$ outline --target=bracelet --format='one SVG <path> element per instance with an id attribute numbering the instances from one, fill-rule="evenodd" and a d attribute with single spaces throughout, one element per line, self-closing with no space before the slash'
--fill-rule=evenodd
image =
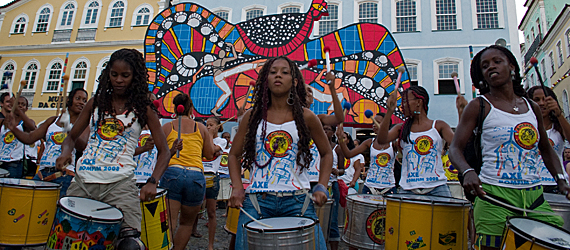
<path id="1" fill-rule="evenodd" d="M 474 170 L 473 168 L 470 168 L 466 169 L 466 170 L 462 172 L 462 176 L 466 177 L 465 176 L 465 174 L 471 171 L 475 171 Z"/>
<path id="2" fill-rule="evenodd" d="M 317 183 L 317 185 L 313 187 L 312 193 L 317 193 L 315 192 L 320 191 L 326 194 L 328 200 L 329 196 L 329 194 L 327 189 L 324 185 L 319 183 L 318 185 Z"/>

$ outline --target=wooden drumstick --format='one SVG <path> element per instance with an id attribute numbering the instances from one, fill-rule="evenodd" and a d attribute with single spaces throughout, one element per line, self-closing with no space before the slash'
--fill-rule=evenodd
<path id="1" fill-rule="evenodd" d="M 69 54 L 70 53 L 66 53 L 66 58 L 65 58 L 62 76 L 62 80 L 61 83 L 62 85 L 66 85 L 68 80 L 69 80 L 69 76 L 65 74 L 68 62 Z M 57 100 L 56 116 L 59 116 L 60 106 L 60 101 L 61 100 Z M 65 89 L 60 89 L 57 96 L 58 96 L 58 99 L 62 96 L 62 91 L 66 91 L 67 88 L 65 86 Z"/>
<path id="2" fill-rule="evenodd" d="M 398 70 L 398 75 L 395 86 L 395 90 L 398 91 L 398 89 L 401 83 L 401 79 L 402 75 L 405 71 L 404 67 L 399 67 Z"/>
<path id="3" fill-rule="evenodd" d="M 300 67 L 299 66 L 299 70 L 303 70 L 305 69 L 314 67 L 317 63 L 317 60 L 315 59 L 311 59 L 307 64 Z"/>
<path id="4" fill-rule="evenodd" d="M 456 72 L 452 72 L 451 75 L 453 79 L 455 86 L 457 95 L 461 95 L 461 93 L 458 80 L 458 73 Z"/>
<path id="5" fill-rule="evenodd" d="M 11 112 L 13 114 L 14 114 L 16 107 L 16 105 L 18 105 L 19 98 L 21 95 L 23 89 L 26 84 L 26 82 L 27 81 L 23 80 L 19 82 L 21 83 L 20 84 L 19 89 L 16 95 Z"/>
<path id="6" fill-rule="evenodd" d="M 330 48 L 331 47 L 325 46 L 323 50 L 325 52 L 325 56 L 327 72 L 328 74 L 331 70 L 330 65 Z"/>
<path id="7" fill-rule="evenodd" d="M 255 222 L 262 226 L 269 228 L 273 228 L 273 226 L 266 224 L 262 222 L 261 222 L 253 217 L 249 214 L 241 207 L 240 206 L 240 211 L 242 212 L 251 219 Z"/>
<path id="8" fill-rule="evenodd" d="M 60 112 L 60 110 L 62 102 L 64 103 L 66 102 L 62 99 L 65 99 L 67 87 L 68 86 L 69 76 L 67 75 L 65 75 L 62 77 L 63 81 L 63 86 L 60 93 L 60 97 L 57 101 L 56 117 L 57 116 L 59 116 Z M 66 111 L 64 110 L 61 111 L 63 113 Z"/>
<path id="9" fill-rule="evenodd" d="M 217 127 L 221 127 L 222 126 L 229 121 L 236 117 L 236 115 L 233 116 L 229 118 L 225 121 L 220 124 L 217 125 Z"/>
<path id="10" fill-rule="evenodd" d="M 373 118 L 373 114 L 374 115 L 373 111 L 368 109 L 368 110 L 365 111 L 365 116 L 373 121 L 374 124 L 379 128 L 380 128 L 380 125 L 377 120 Z"/>

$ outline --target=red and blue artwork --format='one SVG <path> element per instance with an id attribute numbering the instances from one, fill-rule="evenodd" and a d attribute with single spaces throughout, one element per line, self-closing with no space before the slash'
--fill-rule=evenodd
<path id="1" fill-rule="evenodd" d="M 383 25 L 372 23 L 359 23 L 350 25 L 320 37 L 311 39 L 314 22 L 328 14 L 326 0 L 314 0 L 306 13 L 286 13 L 262 16 L 235 24 L 230 23 L 200 5 L 193 3 L 182 3 L 166 9 L 157 15 L 149 26 L 145 39 L 145 49 L 146 65 L 149 71 L 149 88 L 163 104 L 158 109 L 164 117 L 174 114 L 173 98 L 180 93 L 187 93 L 192 98 L 196 117 L 220 116 L 224 119 L 234 118 L 240 106 L 250 107 L 251 100 L 250 81 L 257 79 L 258 74 L 266 60 L 271 57 L 286 56 L 301 66 L 308 64 L 309 60 L 317 59 L 317 66 L 302 70 L 305 80 L 313 89 L 315 100 L 311 108 L 316 114 L 333 113 L 331 94 L 336 94 L 342 102 L 350 103 L 351 107 L 344 120 L 348 123 L 373 123 L 363 113 L 369 109 L 376 113 L 385 111 L 387 97 L 394 92 L 398 68 L 405 67 L 404 59 L 392 35 Z M 326 71 L 324 47 L 330 48 L 331 71 L 336 75 L 336 93 L 330 93 L 324 78 Z M 407 69 L 402 75 L 399 91 L 408 88 L 410 84 Z M 393 122 L 400 122 L 403 114 L 396 110 Z"/>

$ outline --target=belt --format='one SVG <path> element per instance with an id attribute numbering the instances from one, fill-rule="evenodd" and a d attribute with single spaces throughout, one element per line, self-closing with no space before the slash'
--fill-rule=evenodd
<path id="1" fill-rule="evenodd" d="M 302 190 L 297 190 L 293 192 L 264 192 L 263 194 L 271 195 L 279 197 L 290 196 L 305 194 L 309 193 L 307 189 L 300 189 Z"/>
<path id="2" fill-rule="evenodd" d="M 200 168 L 198 167 L 189 166 L 175 165 L 171 165 L 168 167 L 173 167 L 182 169 L 186 170 L 202 172 L 204 171 Z"/>

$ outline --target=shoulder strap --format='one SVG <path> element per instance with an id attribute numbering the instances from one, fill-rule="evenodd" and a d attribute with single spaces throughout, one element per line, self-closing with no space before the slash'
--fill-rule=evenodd
<path id="1" fill-rule="evenodd" d="M 482 132 L 483 122 L 485 118 L 485 101 L 482 97 L 478 97 L 478 98 L 480 105 L 479 115 L 477 119 L 477 125 L 476 129 L 475 148 L 476 148 L 475 152 L 478 159 L 482 159 L 481 156 L 481 140 Z"/>

